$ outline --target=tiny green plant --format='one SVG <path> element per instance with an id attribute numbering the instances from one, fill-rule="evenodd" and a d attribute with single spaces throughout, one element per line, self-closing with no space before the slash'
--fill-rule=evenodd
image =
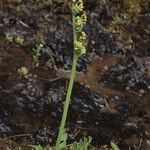
<path id="1" fill-rule="evenodd" d="M 36 44 L 36 48 L 33 48 L 33 58 L 35 63 L 38 63 L 39 57 L 41 56 L 41 52 L 43 47 L 43 44 Z"/>
<path id="2" fill-rule="evenodd" d="M 84 25 L 86 24 L 87 18 L 87 17 L 84 11 L 83 10 L 83 1 L 81 0 L 72 0 L 72 16 L 73 34 L 73 48 L 74 52 L 72 68 L 70 80 L 65 102 L 64 105 L 63 113 L 62 118 L 58 135 L 56 143 L 55 150 L 59 150 L 63 149 L 67 147 L 66 143 L 67 139 L 67 134 L 65 130 L 65 125 L 68 111 L 70 100 L 71 95 L 74 81 L 76 69 L 78 57 L 86 53 L 86 49 L 84 45 L 85 45 L 86 38 L 86 34 L 83 30 Z"/>
<path id="3" fill-rule="evenodd" d="M 18 36 L 15 40 L 17 44 L 22 45 L 24 44 L 25 40 L 23 36 Z"/>
<path id="4" fill-rule="evenodd" d="M 118 16 L 117 16 L 113 18 L 112 24 L 117 25 L 121 25 L 125 23 L 125 20 L 122 18 Z"/>
<path id="5" fill-rule="evenodd" d="M 13 42 L 13 38 L 15 38 L 10 34 L 6 34 L 6 37 L 5 38 L 7 42 Z"/>

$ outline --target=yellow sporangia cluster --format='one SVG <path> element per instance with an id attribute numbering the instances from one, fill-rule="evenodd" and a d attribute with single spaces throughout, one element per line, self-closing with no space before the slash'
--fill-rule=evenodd
<path id="1" fill-rule="evenodd" d="M 85 24 L 86 24 L 87 20 L 87 16 L 85 12 L 82 10 L 84 9 L 83 2 L 82 0 L 73 0 L 72 8 L 74 17 L 75 19 L 74 26 L 75 24 L 75 33 L 77 36 L 77 38 L 75 42 L 74 43 L 74 48 L 75 52 L 77 55 L 81 55 L 85 53 L 86 53 L 86 49 L 84 45 L 85 45 L 86 37 L 86 33 L 82 31 Z"/>

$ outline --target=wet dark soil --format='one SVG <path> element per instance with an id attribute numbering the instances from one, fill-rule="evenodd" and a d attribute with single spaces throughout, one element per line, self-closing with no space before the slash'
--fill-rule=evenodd
<path id="1" fill-rule="evenodd" d="M 148 3 L 141 5 L 141 13 L 134 12 L 134 17 L 123 7 L 124 1 L 106 1 L 84 0 L 85 7 L 88 17 L 88 22 L 85 28 L 88 37 L 87 44 L 87 54 L 81 57 L 78 62 L 77 68 L 76 81 L 74 85 L 66 128 L 69 135 L 68 143 L 79 139 L 84 136 L 93 136 L 92 145 L 98 147 L 105 145 L 110 146 L 110 141 L 114 142 L 119 146 L 121 150 L 134 149 L 138 149 L 141 142 L 140 150 L 146 150 L 150 149 L 150 62 L 149 43 L 150 29 L 149 24 L 150 18 L 149 7 Z M 22 0 L 22 2 L 3 0 L 0 3 L 0 149 L 4 149 L 8 146 L 14 148 L 20 146 L 25 149 L 29 149 L 28 144 L 54 145 L 58 131 L 62 113 L 63 103 L 66 95 L 72 60 L 72 38 L 71 16 L 69 6 L 58 0 L 48 2 L 44 1 Z M 38 66 L 34 61 L 33 56 L 34 55 L 33 48 L 40 44 L 43 44 Z M 126 14 L 126 19 L 120 24 L 113 17 L 120 14 L 122 16 Z M 22 67 L 26 67 L 30 72 L 26 75 L 21 75 L 18 70 Z M 17 37 L 23 37 L 24 43 L 17 43 Z M 21 135 L 18 137 L 6 138 L 14 135 Z"/>

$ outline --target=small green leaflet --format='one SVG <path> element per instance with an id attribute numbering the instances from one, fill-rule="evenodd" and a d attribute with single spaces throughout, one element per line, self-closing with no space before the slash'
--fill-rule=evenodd
<path id="1" fill-rule="evenodd" d="M 34 148 L 36 150 L 45 150 L 41 147 L 43 146 L 37 145 L 30 145 L 30 147 Z"/>
<path id="2" fill-rule="evenodd" d="M 60 137 L 59 142 L 60 140 L 59 145 L 59 150 L 64 149 L 67 147 L 66 141 L 67 141 L 68 136 L 65 130 L 64 131 Z"/>
<path id="3" fill-rule="evenodd" d="M 84 137 L 82 140 L 81 138 L 79 142 L 74 142 L 71 147 L 71 150 L 87 150 L 88 147 L 91 142 L 92 138 L 93 137 L 87 137 L 89 138 Z"/>
<path id="4" fill-rule="evenodd" d="M 113 142 L 111 142 L 111 146 L 113 149 L 114 150 L 120 150 L 118 146 Z"/>

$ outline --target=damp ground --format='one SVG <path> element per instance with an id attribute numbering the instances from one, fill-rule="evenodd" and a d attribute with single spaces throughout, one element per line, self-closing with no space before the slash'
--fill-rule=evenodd
<path id="1" fill-rule="evenodd" d="M 84 2 L 86 11 L 88 16 L 88 22 L 85 28 L 87 35 L 87 54 L 81 57 L 78 62 L 77 68 L 76 79 L 73 90 L 66 128 L 69 137 L 68 143 L 78 140 L 83 137 L 92 136 L 92 145 L 99 147 L 106 145 L 110 146 L 111 141 L 115 142 L 122 150 L 133 149 L 137 150 L 140 144 L 140 150 L 146 150 L 150 149 L 150 50 L 149 40 L 150 32 L 149 22 L 150 23 L 149 3 L 144 1 L 142 4 L 137 3 L 132 10 L 134 0 L 130 3 L 126 0 L 116 1 L 112 2 L 108 0 L 106 1 L 85 0 Z M 4 150 L 7 146 L 11 148 L 20 147 L 27 149 L 28 144 L 54 145 L 57 135 L 61 118 L 63 103 L 65 98 L 69 80 L 73 54 L 72 49 L 72 32 L 70 7 L 70 3 L 64 4 L 62 0 L 46 1 L 37 1 L 29 0 L 15 1 L 3 0 L 0 3 L 0 149 Z M 37 64 L 34 59 L 35 54 L 33 50 L 37 48 L 40 44 L 44 44 Z M 20 67 L 26 67 L 29 72 L 25 76 L 19 73 Z M 21 135 L 17 137 L 7 138 L 15 135 Z"/>

